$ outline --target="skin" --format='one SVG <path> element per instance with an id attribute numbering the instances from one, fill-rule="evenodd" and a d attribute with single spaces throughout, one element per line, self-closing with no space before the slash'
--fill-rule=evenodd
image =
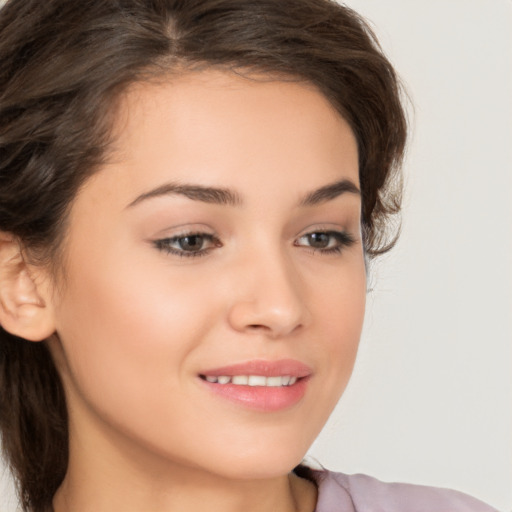
<path id="1" fill-rule="evenodd" d="M 73 202 L 64 247 L 64 281 L 55 288 L 49 305 L 56 333 L 49 343 L 65 388 L 70 416 L 70 459 L 68 473 L 54 500 L 54 511 L 203 511 L 207 502 L 209 511 L 313 511 L 317 493 L 313 484 L 290 474 L 320 431 L 345 388 L 353 368 L 363 320 L 366 284 L 360 224 L 360 195 L 349 191 L 308 206 L 300 203 L 312 191 L 346 178 L 358 187 L 357 146 L 351 129 L 317 90 L 304 83 L 242 78 L 238 75 L 210 70 L 175 77 L 159 84 L 136 84 L 123 99 L 116 124 L 117 138 L 112 160 L 85 184 Z M 197 376 L 202 370 L 253 360 L 296 359 L 313 369 L 304 396 L 296 405 L 274 412 L 252 410 L 213 394 Z M 214 204 L 171 193 L 135 201 L 142 195 L 169 182 L 231 189 L 238 199 L 238 204 Z M 157 246 L 154 241 L 185 235 L 189 231 L 214 236 L 214 243 L 204 239 L 202 256 L 184 257 Z M 346 232 L 354 241 L 333 253 L 314 248 L 306 234 L 326 231 Z M 334 236 L 328 235 L 328 249 L 340 245 Z M 176 238 L 170 249 L 180 249 Z"/>

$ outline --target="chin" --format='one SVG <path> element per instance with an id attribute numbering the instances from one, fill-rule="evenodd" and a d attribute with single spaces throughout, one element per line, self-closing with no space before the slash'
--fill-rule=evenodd
<path id="1" fill-rule="evenodd" d="M 222 460 L 216 467 L 216 472 L 221 473 L 227 478 L 239 480 L 264 479 L 274 478 L 285 475 L 291 472 L 297 465 L 301 463 L 309 446 L 299 452 L 296 445 L 287 447 L 282 445 L 279 447 L 269 447 L 258 450 L 247 449 L 243 452 L 235 453 L 224 453 Z"/>

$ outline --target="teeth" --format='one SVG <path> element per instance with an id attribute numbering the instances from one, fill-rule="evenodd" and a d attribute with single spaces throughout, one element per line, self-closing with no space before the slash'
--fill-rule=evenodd
<path id="1" fill-rule="evenodd" d="M 267 384 L 266 380 L 267 381 L 266 377 L 262 376 L 249 376 L 248 379 L 248 384 L 251 386 L 266 386 Z"/>
<path id="2" fill-rule="evenodd" d="M 297 382 L 298 378 L 289 376 L 276 376 L 268 377 L 256 375 L 238 375 L 236 376 L 204 376 L 205 380 L 211 383 L 226 384 L 230 383 L 236 385 L 260 386 L 263 387 L 275 387 L 292 386 Z"/>
<path id="3" fill-rule="evenodd" d="M 266 385 L 270 387 L 279 387 L 285 385 L 284 383 L 283 385 L 283 379 L 285 378 L 281 377 L 277 376 L 278 377 L 267 377 L 266 381 Z"/>

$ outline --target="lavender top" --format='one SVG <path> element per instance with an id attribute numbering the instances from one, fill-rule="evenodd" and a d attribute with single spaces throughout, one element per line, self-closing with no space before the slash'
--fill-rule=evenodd
<path id="1" fill-rule="evenodd" d="M 348 475 L 326 471 L 314 471 L 314 477 L 318 486 L 318 500 L 315 512 L 497 512 L 495 509 L 474 498 L 457 491 L 419 485 L 396 483 L 385 483 L 365 475 Z"/>

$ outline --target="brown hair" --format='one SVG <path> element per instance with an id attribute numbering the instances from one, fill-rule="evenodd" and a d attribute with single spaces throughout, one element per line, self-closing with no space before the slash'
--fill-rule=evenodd
<path id="1" fill-rule="evenodd" d="M 370 29 L 355 12 L 330 0 L 45 0 L 10 0 L 0 11 L 0 230 L 16 236 L 28 250 L 54 264 L 65 224 L 66 214 L 79 186 L 98 168 L 106 156 L 116 97 L 132 83 L 179 70 L 212 66 L 246 72 L 256 72 L 305 80 L 315 85 L 350 124 L 358 142 L 362 199 L 362 220 L 365 252 L 371 257 L 389 250 L 397 237 L 386 230 L 391 218 L 400 208 L 399 169 L 405 145 L 406 125 L 396 73 L 382 53 Z M 41 512 L 51 507 L 52 499 L 66 472 L 68 459 L 67 416 L 64 391 L 45 343 L 31 343 L 0 330 L 0 424 L 4 453 L 16 479 L 23 508 Z"/>

